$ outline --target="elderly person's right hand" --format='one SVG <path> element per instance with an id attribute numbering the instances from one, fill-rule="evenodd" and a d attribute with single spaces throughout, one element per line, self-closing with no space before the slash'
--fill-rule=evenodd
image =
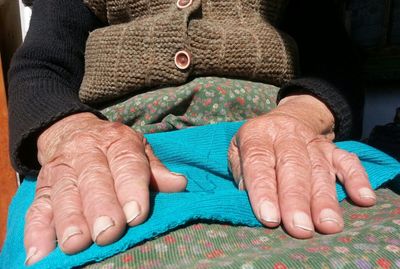
<path id="1" fill-rule="evenodd" d="M 63 251 L 70 254 L 78 252 L 88 247 L 94 242 L 100 245 L 105 245 L 118 240 L 125 231 L 126 225 L 134 226 L 143 222 L 147 217 L 149 210 L 149 187 L 154 190 L 166 192 L 175 192 L 184 190 L 187 182 L 184 176 L 171 172 L 158 160 L 143 135 L 119 123 L 113 123 L 102 120 L 90 113 L 81 113 L 64 118 L 53 125 L 40 135 L 38 142 L 38 159 L 42 166 L 37 181 L 37 188 L 34 201 L 27 214 L 25 228 L 25 246 L 27 253 L 26 265 L 30 265 L 41 259 L 54 249 L 57 241 Z"/>

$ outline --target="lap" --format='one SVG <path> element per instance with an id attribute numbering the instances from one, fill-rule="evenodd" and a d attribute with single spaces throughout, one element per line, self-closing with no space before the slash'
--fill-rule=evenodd
<path id="1" fill-rule="evenodd" d="M 146 242 L 127 251 L 98 263 L 87 266 L 88 269 L 101 268 L 226 268 L 353 268 L 373 268 L 377 267 L 388 268 L 399 266 L 400 240 L 396 239 L 400 228 L 400 200 L 399 195 L 388 189 L 379 189 L 377 193 L 378 202 L 376 206 L 368 208 L 357 207 L 345 200 L 341 204 L 344 211 L 345 227 L 344 232 L 330 236 L 318 235 L 309 240 L 297 240 L 286 234 L 282 228 L 272 229 L 204 223 L 191 225 L 174 231 L 156 239 Z"/>

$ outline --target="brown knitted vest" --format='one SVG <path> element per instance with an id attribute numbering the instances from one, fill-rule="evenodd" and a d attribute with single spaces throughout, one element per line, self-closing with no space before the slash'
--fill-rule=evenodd
<path id="1" fill-rule="evenodd" d="M 277 30 L 274 26 L 278 22 L 287 0 L 123 0 L 84 0 L 89 8 L 101 19 L 111 25 L 91 32 L 87 42 L 85 64 L 85 73 L 80 91 L 81 101 L 88 103 L 96 103 L 114 99 L 133 93 L 166 85 L 177 85 L 185 83 L 190 77 L 209 76 L 233 77 L 259 81 L 279 86 L 291 79 L 297 72 L 298 66 L 296 44 L 289 36 Z M 185 51 L 183 59 L 185 66 L 177 65 L 176 60 L 179 51 Z"/>

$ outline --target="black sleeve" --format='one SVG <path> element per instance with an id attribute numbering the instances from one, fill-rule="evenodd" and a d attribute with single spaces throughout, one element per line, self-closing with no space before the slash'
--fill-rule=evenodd
<path id="1" fill-rule="evenodd" d="M 14 55 L 9 72 L 8 102 L 10 122 L 10 154 L 12 162 L 16 170 L 25 175 L 36 175 L 40 167 L 37 158 L 37 150 L 36 141 L 41 132 L 55 122 L 71 114 L 82 112 L 91 112 L 102 118 L 105 118 L 99 112 L 88 106 L 81 103 L 78 97 L 78 92 L 84 72 L 84 51 L 89 32 L 101 26 L 97 18 L 86 8 L 81 0 L 34 0 L 30 27 L 24 42 Z"/>
<path id="2" fill-rule="evenodd" d="M 313 95 L 325 103 L 332 112 L 335 118 L 335 130 L 336 140 L 358 138 L 361 132 L 363 103 L 364 95 L 361 82 L 360 59 L 345 29 L 344 23 L 341 19 L 339 8 L 335 5 L 333 0 L 291 0 L 281 25 L 281 29 L 290 35 L 296 40 L 299 51 L 301 75 L 282 87 L 278 95 L 278 101 L 289 94 L 302 92 Z"/>

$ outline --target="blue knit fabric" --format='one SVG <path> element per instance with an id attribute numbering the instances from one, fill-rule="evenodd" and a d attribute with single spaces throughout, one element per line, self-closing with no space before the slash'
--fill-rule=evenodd
<path id="1" fill-rule="evenodd" d="M 240 191 L 235 187 L 227 167 L 227 151 L 230 140 L 242 123 L 224 123 L 214 125 L 193 128 L 172 132 L 146 135 L 157 156 L 173 171 L 185 174 L 188 180 L 187 192 L 170 194 L 160 193 L 152 194 L 152 206 L 153 210 L 148 220 L 143 224 L 128 230 L 124 237 L 117 242 L 107 246 L 101 247 L 93 245 L 88 249 L 75 255 L 65 255 L 58 247 L 44 259 L 30 268 L 69 268 L 104 259 L 127 249 L 141 242 L 152 238 L 184 224 L 191 220 L 209 220 L 249 226 L 261 226 L 255 217 L 251 209 L 246 192 Z M 23 244 L 24 216 L 34 197 L 35 187 L 35 179 L 26 179 L 19 189 L 10 207 L 7 238 L 0 259 L 1 268 L 24 268 L 24 262 L 26 255 Z M 356 142 L 336 143 L 339 147 L 355 153 L 359 156 L 370 178 L 373 188 L 377 188 L 385 182 L 400 174 L 400 163 L 383 153 L 366 145 Z M 339 200 L 343 200 L 347 196 L 341 186 L 337 184 L 337 192 Z"/>

